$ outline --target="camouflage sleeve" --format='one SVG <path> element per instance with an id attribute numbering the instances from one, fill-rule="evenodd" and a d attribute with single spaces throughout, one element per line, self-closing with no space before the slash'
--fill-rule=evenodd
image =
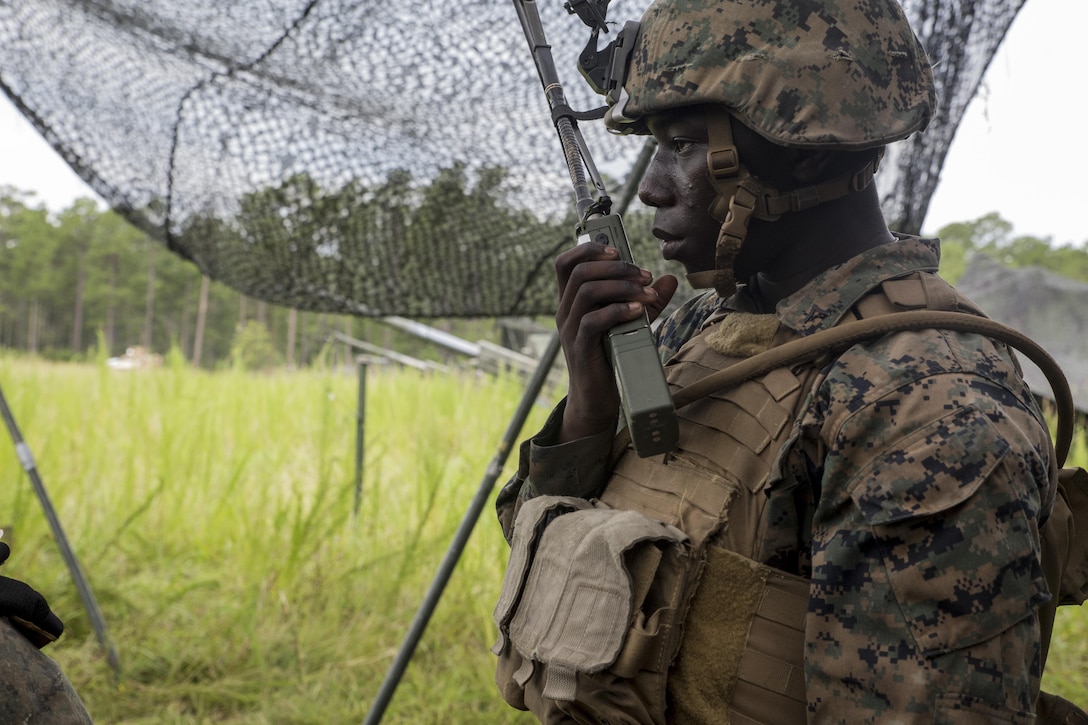
<path id="1" fill-rule="evenodd" d="M 540 432 L 520 445 L 518 471 L 501 490 L 496 501 L 497 515 L 507 541 L 511 540 L 514 520 L 523 502 L 540 495 L 561 495 L 588 498 L 600 492 L 607 478 L 608 461 L 614 434 L 609 432 L 561 444 L 556 443 L 565 405 L 565 399 L 552 412 Z"/>
<path id="2" fill-rule="evenodd" d="M 897 335 L 867 351 L 856 348 L 839 359 L 820 389 L 821 437 L 826 453 L 812 535 L 813 580 L 806 634 L 806 678 L 811 722 L 884 722 L 893 716 L 896 723 L 1032 722 L 1041 671 L 1040 635 L 1035 612 L 1049 597 L 1040 562 L 1039 523 L 1050 495 L 1051 444 L 1040 413 L 1008 359 L 988 341 L 929 330 L 922 334 Z"/>

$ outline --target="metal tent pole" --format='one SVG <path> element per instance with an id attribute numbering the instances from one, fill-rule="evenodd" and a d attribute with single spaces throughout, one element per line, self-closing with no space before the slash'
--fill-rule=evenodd
<path id="1" fill-rule="evenodd" d="M 430 587 L 410 626 L 408 633 L 373 702 L 364 723 L 368 725 L 379 723 L 408 664 L 479 517 L 488 501 L 495 482 L 500 474 L 510 451 L 516 443 L 522 427 L 546 379 L 560 347 L 558 334 L 553 334 L 537 368 L 527 386 L 516 411 L 462 521 Z"/>
<path id="2" fill-rule="evenodd" d="M 105 621 L 96 599 L 70 546 L 65 533 L 38 473 L 34 459 L 29 447 L 23 440 L 15 419 L 0 388 L 0 411 L 13 441 L 19 461 L 30 477 L 34 489 L 88 616 L 101 646 L 105 649 L 109 665 L 116 675 L 120 676 L 120 663 L 118 655 L 108 635 Z"/>
<path id="3" fill-rule="evenodd" d="M 363 490 L 363 474 L 365 442 L 366 392 L 367 373 L 370 360 L 366 355 L 357 356 L 358 378 L 357 409 L 356 420 L 355 483 L 354 496 L 353 515 L 357 517 L 361 503 Z"/>

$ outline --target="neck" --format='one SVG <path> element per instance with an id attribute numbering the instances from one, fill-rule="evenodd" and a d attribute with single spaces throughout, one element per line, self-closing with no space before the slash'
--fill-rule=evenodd
<path id="1" fill-rule="evenodd" d="M 885 224 L 874 185 L 866 189 L 800 212 L 786 214 L 776 221 L 752 220 L 743 248 L 735 266 L 739 280 L 758 278 L 756 290 L 764 309 L 771 309 L 781 299 L 795 292 L 819 274 L 865 251 L 895 240 Z"/>

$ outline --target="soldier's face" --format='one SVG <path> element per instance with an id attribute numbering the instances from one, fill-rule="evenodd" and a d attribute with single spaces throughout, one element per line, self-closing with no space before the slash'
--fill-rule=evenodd
<path id="1" fill-rule="evenodd" d="M 658 149 L 639 186 L 639 196 L 643 203 L 656 209 L 652 234 L 661 240 L 661 253 L 664 258 L 681 263 L 688 273 L 714 269 L 715 249 L 720 224 L 709 212 L 716 193 L 709 179 L 707 163 L 708 134 L 705 114 L 716 111 L 706 108 L 688 108 L 658 114 L 648 117 L 648 125 L 658 143 Z"/>

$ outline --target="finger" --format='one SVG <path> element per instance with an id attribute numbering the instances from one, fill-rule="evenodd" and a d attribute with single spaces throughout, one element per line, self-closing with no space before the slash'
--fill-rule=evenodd
<path id="1" fill-rule="evenodd" d="M 613 327 L 637 319 L 644 311 L 646 307 L 645 303 L 636 301 L 615 303 L 600 307 L 581 316 L 576 335 L 576 344 L 585 349 L 594 351 L 603 356 L 603 338 Z"/>
<path id="2" fill-rule="evenodd" d="M 57 640 L 63 632 L 63 622 L 50 611 L 49 621 L 42 623 L 36 623 L 17 616 L 10 616 L 9 621 L 15 628 L 21 634 L 39 649 Z"/>
<path id="3" fill-rule="evenodd" d="M 572 323 L 582 328 L 588 327 L 588 332 L 598 335 L 615 325 L 635 318 L 642 310 L 643 305 L 655 304 L 659 298 L 656 290 L 643 284 L 641 279 L 636 281 L 626 280 L 604 279 L 571 286 L 557 313 L 557 320 L 562 327 Z M 637 308 L 626 307 L 637 302 Z"/>
<path id="4" fill-rule="evenodd" d="M 647 302 L 652 301 L 642 289 L 652 281 L 651 273 L 633 264 L 617 260 L 611 261 L 588 261 L 577 265 L 570 273 L 567 283 L 560 291 L 560 297 L 556 315 L 558 320 L 573 315 L 579 316 L 597 307 L 616 302 L 638 301 Z"/>
<path id="5" fill-rule="evenodd" d="M 593 261 L 614 261 L 619 259 L 619 253 L 615 248 L 594 243 L 587 243 L 578 245 L 565 251 L 556 257 L 555 262 L 557 280 L 560 294 L 562 294 L 574 270 L 581 264 Z"/>

